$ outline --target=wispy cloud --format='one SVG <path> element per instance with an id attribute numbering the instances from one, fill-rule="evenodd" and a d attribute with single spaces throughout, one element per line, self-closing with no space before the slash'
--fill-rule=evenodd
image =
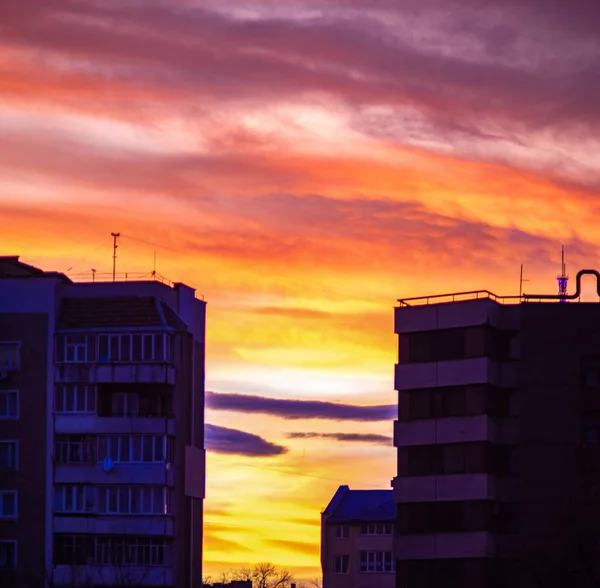
<path id="1" fill-rule="evenodd" d="M 329 439 L 342 442 L 348 442 L 367 443 L 381 445 L 387 445 L 392 446 L 393 438 L 388 436 L 376 434 L 350 433 L 329 433 L 307 432 L 293 432 L 286 434 L 286 437 L 292 439 L 309 439 L 316 438 Z"/>
<path id="2" fill-rule="evenodd" d="M 380 421 L 393 420 L 397 414 L 397 405 L 382 405 L 362 406 L 322 401 L 304 400 L 278 399 L 251 395 L 206 392 L 206 406 L 213 410 L 220 410 L 274 415 L 286 419 L 321 419 L 339 421 Z"/>
<path id="3" fill-rule="evenodd" d="M 219 453 L 241 455 L 251 457 L 264 457 L 275 456 L 284 454 L 289 450 L 285 447 L 268 441 L 259 436 L 239 430 L 213 425 L 205 424 L 205 446 L 207 450 Z"/>

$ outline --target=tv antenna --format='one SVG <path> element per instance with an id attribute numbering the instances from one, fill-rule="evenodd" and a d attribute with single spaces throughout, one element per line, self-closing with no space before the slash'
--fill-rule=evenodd
<path id="1" fill-rule="evenodd" d="M 120 237 L 120 233 L 111 232 L 111 236 L 113 237 L 113 264 L 112 279 L 113 283 L 115 281 L 116 271 L 116 267 L 117 249 L 118 247 L 117 242 L 117 238 Z"/>
<path id="2" fill-rule="evenodd" d="M 569 278 L 566 273 L 565 253 L 563 244 L 562 248 L 561 263 L 561 275 L 557 276 L 558 286 L 558 293 L 560 297 L 560 303 L 565 303 L 566 301 L 565 297 L 567 296 L 568 290 L 568 280 Z"/>
<path id="3" fill-rule="evenodd" d="M 523 284 L 524 282 L 528 282 L 531 280 L 523 278 L 523 271 L 524 267 L 521 263 L 520 270 L 520 280 L 519 295 L 520 299 L 522 296 L 523 288 Z"/>

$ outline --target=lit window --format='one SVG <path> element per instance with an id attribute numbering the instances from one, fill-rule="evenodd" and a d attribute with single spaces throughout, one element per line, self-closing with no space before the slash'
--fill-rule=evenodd
<path id="1" fill-rule="evenodd" d="M 17 490 L 2 490 L 0 493 L 0 518 L 5 519 L 16 519 L 18 514 L 17 499 Z"/>
<path id="2" fill-rule="evenodd" d="M 19 415 L 19 395 L 18 391 L 11 390 L 13 391 L 0 391 L 0 419 L 16 419 Z"/>

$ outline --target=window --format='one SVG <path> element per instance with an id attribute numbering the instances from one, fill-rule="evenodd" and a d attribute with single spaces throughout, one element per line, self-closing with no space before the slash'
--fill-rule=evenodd
<path id="1" fill-rule="evenodd" d="M 18 441 L 0 441 L 0 469 L 14 470 L 18 469 Z"/>
<path id="2" fill-rule="evenodd" d="M 394 561 L 391 551 L 361 551 L 360 570 L 362 572 L 377 572 L 381 573 L 392 572 L 394 571 Z"/>
<path id="3" fill-rule="evenodd" d="M 361 535 L 393 535 L 393 523 L 370 523 L 361 525 Z"/>
<path id="4" fill-rule="evenodd" d="M 95 511 L 95 494 L 93 486 L 81 485 L 57 485 L 54 489 L 54 508 L 55 512 L 66 513 L 90 513 Z"/>
<path id="5" fill-rule="evenodd" d="M 349 555 L 340 555 L 334 557 L 334 574 L 347 574 L 349 566 Z"/>
<path id="6" fill-rule="evenodd" d="M 0 370 L 20 370 L 20 342 L 14 342 L 2 341 L 0 344 Z"/>
<path id="7" fill-rule="evenodd" d="M 463 328 L 440 330 L 435 332 L 434 339 L 434 361 L 440 361 L 458 360 L 466 358 L 466 341 L 467 329 Z M 484 355 L 482 348 L 478 356 Z"/>
<path id="8" fill-rule="evenodd" d="M 434 395 L 435 406 L 434 410 L 437 417 L 451 417 L 464 416 L 466 413 L 466 391 L 464 387 L 452 387 L 440 391 L 436 391 Z"/>
<path id="9" fill-rule="evenodd" d="M 94 536 L 88 535 L 70 535 L 54 534 L 54 564 L 61 565 L 88 565 L 94 563 L 94 546 L 95 548 Z"/>
<path id="10" fill-rule="evenodd" d="M 399 346 L 399 363 L 412 363 L 459 360 L 468 358 L 487 357 L 499 361 L 509 360 L 510 354 L 510 334 L 486 325 L 477 327 L 457 328 L 409 333 L 400 335 Z"/>
<path id="11" fill-rule="evenodd" d="M 19 392 L 14 390 L 12 391 L 0 391 L 0 419 L 16 419 L 19 415 Z"/>
<path id="12" fill-rule="evenodd" d="M 451 444 L 443 446 L 442 451 L 442 463 L 443 473 L 448 474 L 465 472 L 465 457 L 464 446 L 460 444 Z"/>
<path id="13" fill-rule="evenodd" d="M 96 413 L 96 386 L 92 385 L 76 384 L 65 384 L 56 387 L 55 396 L 55 413 L 62 413 L 75 414 Z"/>
<path id="14" fill-rule="evenodd" d="M 165 333 L 143 334 L 108 334 L 99 336 L 99 362 L 161 362 L 170 360 L 170 336 Z"/>
<path id="15" fill-rule="evenodd" d="M 348 538 L 349 536 L 349 527 L 345 525 L 341 525 L 339 526 L 335 526 L 334 529 L 334 537 L 337 538 Z"/>
<path id="16" fill-rule="evenodd" d="M 115 462 L 172 462 L 174 441 L 172 436 L 148 435 L 98 435 L 98 461 L 108 457 Z"/>
<path id="17" fill-rule="evenodd" d="M 133 393 L 113 393 L 111 400 L 111 414 L 117 416 L 138 416 L 139 412 L 139 394 Z"/>
<path id="18" fill-rule="evenodd" d="M 409 363 L 425 362 L 434 361 L 433 351 L 434 339 L 434 332 L 418 332 L 407 335 L 409 352 Z"/>
<path id="19" fill-rule="evenodd" d="M 98 512 L 104 514 L 132 514 L 151 515 L 155 514 L 162 515 L 171 513 L 171 498 L 170 489 L 160 486 L 101 486 L 97 488 L 98 494 Z"/>
<path id="20" fill-rule="evenodd" d="M 16 541 L 6 540 L 0 540 L 0 570 L 8 570 L 15 569 L 17 564 L 17 545 Z"/>
<path id="21" fill-rule="evenodd" d="M 486 442 L 469 442 L 465 443 L 441 444 L 420 446 L 402 447 L 398 449 L 398 476 L 423 476 L 449 474 L 474 473 L 486 473 L 506 475 L 510 473 L 510 459 L 513 448 L 506 445 L 499 445 Z"/>
<path id="22" fill-rule="evenodd" d="M 18 514 L 17 499 L 17 490 L 2 490 L 0 493 L 0 518 L 5 519 L 16 519 Z"/>
<path id="23" fill-rule="evenodd" d="M 70 435 L 56 435 L 55 442 L 55 460 L 59 463 L 94 463 L 96 460 L 96 448 L 95 437 L 92 435 L 82 435 L 72 434 Z"/>
<path id="24" fill-rule="evenodd" d="M 117 566 L 124 565 L 161 566 L 169 563 L 168 550 L 170 546 L 169 541 L 161 537 L 110 536 L 97 536 L 95 540 L 95 565 L 113 565 Z"/>
<path id="25" fill-rule="evenodd" d="M 83 363 L 96 361 L 96 335 L 70 334 L 57 336 L 56 343 L 56 361 L 70 363 Z"/>
<path id="26" fill-rule="evenodd" d="M 408 463 L 409 475 L 418 476 L 431 475 L 436 470 L 435 455 L 437 447 L 433 446 L 416 446 L 407 448 L 408 458 Z M 401 456 L 402 449 L 398 452 Z"/>
<path id="27" fill-rule="evenodd" d="M 415 390 L 409 392 L 409 420 L 413 420 L 431 418 L 433 416 L 432 398 L 432 394 L 430 390 Z"/>

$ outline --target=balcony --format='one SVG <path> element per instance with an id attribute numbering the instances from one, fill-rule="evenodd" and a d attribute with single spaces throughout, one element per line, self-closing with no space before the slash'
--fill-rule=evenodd
<path id="1" fill-rule="evenodd" d="M 131 576 L 125 579 L 126 585 L 139 586 L 173 586 L 173 568 L 168 566 L 142 566 L 138 568 L 130 566 L 96 565 L 84 566 L 55 565 L 53 572 L 53 583 L 58 586 L 85 586 L 89 585 L 108 586 L 115 586 L 124 581 L 123 575 Z"/>
<path id="2" fill-rule="evenodd" d="M 75 383 L 80 382 L 101 384 L 106 383 L 152 383 L 159 384 L 164 383 L 173 385 L 175 381 L 175 368 L 171 365 L 156 363 L 145 363 L 141 362 L 124 364 L 118 363 L 64 363 L 55 365 L 55 381 L 59 383 Z"/>
<path id="3" fill-rule="evenodd" d="M 172 536 L 174 532 L 173 517 L 168 515 L 141 516 L 128 514 L 120 515 L 95 515 L 55 515 L 53 529 L 54 533 L 83 534 L 134 535 L 143 535 Z"/>
<path id="4" fill-rule="evenodd" d="M 509 386 L 512 382 L 505 382 L 503 377 L 502 364 L 486 357 L 468 359 L 419 363 L 409 363 L 395 364 L 395 389 L 400 391 L 412 389 L 477 384 L 490 384 L 498 386 Z"/>
<path id="5" fill-rule="evenodd" d="M 396 557 L 401 560 L 430 559 L 476 558 L 493 556 L 496 552 L 495 536 L 490 532 L 482 531 L 480 532 L 424 534 L 420 535 L 396 535 L 395 540 Z"/>
<path id="6" fill-rule="evenodd" d="M 75 465 L 59 463 L 55 465 L 54 484 L 92 484 L 96 485 L 117 484 L 157 484 L 171 487 L 175 486 L 175 468 L 171 464 L 161 463 L 116 463 L 113 469 L 107 472 L 103 468 L 102 463 L 95 462 L 87 467 L 75 467 Z"/>
<path id="7" fill-rule="evenodd" d="M 166 333 L 72 334 L 59 334 L 56 339 L 56 352 L 55 381 L 62 382 L 110 383 L 116 382 L 127 383 L 140 382 L 173 384 L 175 375 L 172 358 L 172 337 Z"/>
<path id="8" fill-rule="evenodd" d="M 461 474 L 448 474 L 433 476 L 395 477 L 392 483 L 395 502 L 400 503 L 447 501 L 485 500 L 510 501 L 518 500 L 519 490 L 519 480 L 512 477 L 506 477 L 485 473 L 465 473 Z"/>
<path id="9" fill-rule="evenodd" d="M 172 409 L 173 387 L 165 384 L 137 384 L 100 384 L 96 385 L 66 384 L 56 386 L 55 421 L 55 430 L 56 434 L 77 433 L 81 434 L 92 433 L 175 434 L 175 424 Z"/>
<path id="10" fill-rule="evenodd" d="M 518 427 L 514 419 L 493 419 L 486 415 L 468 416 L 439 418 L 408 421 L 394 421 L 394 443 L 396 447 L 438 444 L 447 443 L 465 443 L 479 441 L 486 441 L 494 443 L 514 444 L 518 443 Z"/>
<path id="11" fill-rule="evenodd" d="M 93 434 L 97 433 L 130 434 L 160 434 L 175 435 L 175 418 L 120 417 L 100 417 L 85 414 L 76 416 L 66 415 L 56 415 L 55 420 L 55 434 Z"/>

